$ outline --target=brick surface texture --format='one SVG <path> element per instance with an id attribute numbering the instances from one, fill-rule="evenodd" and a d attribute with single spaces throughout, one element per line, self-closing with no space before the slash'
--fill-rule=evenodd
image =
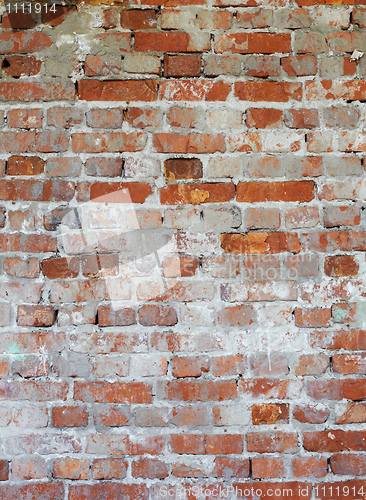
<path id="1" fill-rule="evenodd" d="M 366 495 L 366 231 L 365 224 L 366 80 L 366 0 L 86 0 L 55 4 L 13 3 L 1 6 L 0 63 L 0 500 L 138 500 L 235 498 L 308 500 L 363 499 Z"/>

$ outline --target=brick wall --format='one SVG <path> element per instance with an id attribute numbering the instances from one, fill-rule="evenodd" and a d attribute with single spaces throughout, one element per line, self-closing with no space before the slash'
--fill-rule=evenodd
<path id="1" fill-rule="evenodd" d="M 41 12 L 1 12 L 0 144 L 0 376 L 0 498 L 5 500 L 75 500 L 255 498 L 306 499 L 363 498 L 366 493 L 366 334 L 364 201 L 366 192 L 364 163 L 365 133 L 366 12 L 363 0 L 159 0 L 125 0 L 109 6 L 108 1 L 55 7 L 41 5 Z"/>

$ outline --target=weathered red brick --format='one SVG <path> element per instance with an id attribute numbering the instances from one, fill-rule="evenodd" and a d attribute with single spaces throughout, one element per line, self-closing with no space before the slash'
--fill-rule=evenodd
<path id="1" fill-rule="evenodd" d="M 86 402 L 90 402 L 123 403 L 127 402 L 132 403 L 151 403 L 151 386 L 143 383 L 135 382 L 128 383 L 120 382 L 111 383 L 105 382 L 75 382 L 75 400 L 80 400 Z"/>
<path id="2" fill-rule="evenodd" d="M 200 80 L 183 80 L 165 81 L 160 84 L 160 90 L 161 98 L 172 101 L 199 101 L 203 100 L 210 101 L 225 101 L 227 98 L 231 90 L 231 84 L 222 81 Z"/>
<path id="3" fill-rule="evenodd" d="M 195 205 L 203 203 L 220 203 L 229 201 L 234 198 L 235 190 L 235 186 L 231 183 L 203 183 L 199 184 L 171 184 L 160 190 L 160 200 L 163 205 L 172 205 L 191 204 Z"/>
<path id="4" fill-rule="evenodd" d="M 52 407 L 52 425 L 55 427 L 86 427 L 88 424 L 88 412 L 86 407 L 80 406 L 63 406 L 59 407 Z"/>
<path id="5" fill-rule="evenodd" d="M 52 38 L 45 33 L 39 31 L 29 32 L 24 31 L 14 32 L 5 32 L 0 35 L 0 54 L 9 54 L 13 53 L 18 54 L 22 53 L 39 52 L 52 45 Z"/>
<path id="6" fill-rule="evenodd" d="M 182 135 L 173 133 L 157 133 L 153 135 L 153 145 L 157 153 L 189 153 L 193 154 L 206 153 L 225 152 L 226 148 L 223 134 L 212 135 L 206 134 L 191 133 L 186 135 Z"/>
<path id="7" fill-rule="evenodd" d="M 102 81 L 98 80 L 80 80 L 78 86 L 78 91 L 79 99 L 90 101 L 155 101 L 158 97 L 158 89 L 157 80 L 151 80 L 146 79 L 142 80 L 106 80 Z"/>
<path id="8" fill-rule="evenodd" d="M 42 62 L 33 56 L 7 56 L 2 63 L 2 69 L 8 74 L 13 77 L 18 78 L 22 76 L 33 76 L 38 74 L 41 70 Z"/>
<path id="9" fill-rule="evenodd" d="M 215 52 L 220 53 L 229 51 L 233 53 L 241 53 L 245 54 L 250 53 L 269 53 L 284 52 L 286 53 L 291 51 L 291 35 L 287 33 L 285 34 L 263 33 L 232 33 L 215 36 L 214 48 Z"/>
<path id="10" fill-rule="evenodd" d="M 300 101 L 302 98 L 302 89 L 301 84 L 297 83 L 281 82 L 236 82 L 234 85 L 234 94 L 239 100 L 250 101 L 284 102 L 291 100 Z"/>
<path id="11" fill-rule="evenodd" d="M 195 77 L 200 76 L 201 72 L 201 57 L 196 55 L 164 55 L 164 77 Z"/>
<path id="12" fill-rule="evenodd" d="M 135 51 L 148 52 L 198 52 L 209 49 L 209 41 L 202 43 L 199 48 L 190 34 L 181 32 L 177 33 L 155 33 L 137 32 L 135 35 L 135 46 L 134 44 Z"/>
<path id="13" fill-rule="evenodd" d="M 164 174 L 167 180 L 170 181 L 185 179 L 197 179 L 203 176 L 202 162 L 197 158 L 172 158 L 164 161 Z"/>
<path id="14" fill-rule="evenodd" d="M 29 305 L 22 305 L 18 307 L 18 325 L 23 326 L 52 326 L 55 321 L 55 312 L 53 306 Z"/>

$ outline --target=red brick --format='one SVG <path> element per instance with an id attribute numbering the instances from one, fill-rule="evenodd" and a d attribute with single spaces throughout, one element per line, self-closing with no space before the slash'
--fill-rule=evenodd
<path id="1" fill-rule="evenodd" d="M 292 466 L 292 470 L 293 476 L 297 478 L 302 477 L 307 477 L 312 478 L 317 477 L 326 477 L 328 470 L 328 466 L 326 458 L 304 457 L 299 458 L 295 457 L 291 461 Z"/>
<path id="2" fill-rule="evenodd" d="M 47 376 L 49 371 L 49 366 L 48 361 L 44 360 L 39 356 L 34 355 L 30 355 L 13 361 L 12 366 L 12 370 L 14 374 L 19 374 L 23 379 Z"/>
<path id="3" fill-rule="evenodd" d="M 293 433 L 288 433 L 279 431 L 278 431 L 264 433 L 254 432 L 247 433 L 246 437 L 247 443 L 247 449 L 249 452 L 266 453 L 296 453 L 298 450 L 297 434 Z"/>
<path id="4" fill-rule="evenodd" d="M 84 71 L 86 76 L 109 76 L 118 75 L 121 71 L 122 68 L 121 59 L 116 57 L 105 57 L 88 55 L 85 60 L 84 67 Z"/>
<path id="5" fill-rule="evenodd" d="M 174 308 L 170 306 L 150 305 L 143 305 L 139 310 L 139 323 L 144 326 L 171 326 L 175 325 L 178 321 L 177 314 Z"/>
<path id="6" fill-rule="evenodd" d="M 111 132 L 87 133 L 74 133 L 72 137 L 72 148 L 75 153 L 92 153 L 115 152 L 131 152 L 140 151 L 144 148 L 146 141 L 146 134 L 141 132 L 129 132 L 131 133 L 113 131 Z"/>
<path id="7" fill-rule="evenodd" d="M 23 234 L 12 234 L 8 235 L 4 234 L 0 234 L 0 251 L 5 252 L 29 252 L 33 253 L 44 252 L 54 252 L 56 249 L 56 240 L 48 235 L 36 235 L 21 233 Z"/>
<path id="8" fill-rule="evenodd" d="M 199 184 L 180 184 L 182 185 L 172 184 L 167 186 L 160 191 L 160 200 L 163 205 L 175 205 L 190 204 L 195 205 L 203 203 L 221 203 L 229 201 L 234 197 L 235 191 L 235 186 L 231 183 L 203 183 Z"/>
<path id="9" fill-rule="evenodd" d="M 124 459 L 118 458 L 101 458 L 93 460 L 92 465 L 91 463 L 92 476 L 94 480 L 109 479 L 123 479 L 126 477 L 128 464 Z"/>
<path id="10" fill-rule="evenodd" d="M 337 373 L 341 373 L 346 375 L 355 374 L 366 374 L 366 359 L 364 355 L 360 354 L 361 355 L 355 354 L 354 355 L 348 354 L 338 354 L 333 356 L 333 371 Z"/>
<path id="11" fill-rule="evenodd" d="M 79 100 L 96 101 L 155 101 L 158 97 L 158 93 L 157 80 L 107 80 L 103 81 L 97 80 L 80 80 L 78 86 Z"/>
<path id="12" fill-rule="evenodd" d="M 310 129 L 315 128 L 320 126 L 319 118 L 318 114 L 318 110 L 314 109 L 298 109 L 294 110 L 286 110 L 284 114 L 284 120 L 286 125 L 291 128 L 302 129 Z"/>
<path id="13" fill-rule="evenodd" d="M 115 309 L 110 306 L 99 306 L 98 311 L 98 324 L 103 327 L 108 326 L 126 326 L 136 324 L 136 318 L 135 311 L 131 308 L 123 308 Z"/>
<path id="14" fill-rule="evenodd" d="M 323 354 L 317 354 L 301 355 L 295 364 L 295 372 L 296 376 L 322 375 L 326 371 L 329 366 L 329 357 Z"/>
<path id="15" fill-rule="evenodd" d="M 142 484 L 131 484 L 131 485 L 112 482 L 105 482 L 107 483 L 102 483 L 78 485 L 70 485 L 69 490 L 69 500 L 89 500 L 92 498 L 99 499 L 103 498 L 103 496 L 109 500 L 118 500 L 122 498 L 128 500 L 132 500 L 137 499 L 146 500 L 148 499 L 149 491 L 146 485 Z"/>
<path id="16" fill-rule="evenodd" d="M 228 356 L 221 356 L 212 358 L 212 372 L 214 376 L 233 375 L 237 375 L 246 373 L 247 367 L 247 363 L 246 358 L 242 355 L 232 355 Z"/>
<path id="17" fill-rule="evenodd" d="M 216 457 L 214 463 L 214 469 L 213 473 L 216 477 L 231 478 L 245 478 L 249 477 L 249 459 L 245 459 L 224 457 Z"/>
<path id="18" fill-rule="evenodd" d="M 291 52 L 291 34 L 259 33 L 231 33 L 229 34 L 217 35 L 215 38 L 214 47 L 215 53 L 221 53 L 229 51 L 233 53 L 240 53 L 244 54 L 253 53 L 262 53 Z"/>
<path id="19" fill-rule="evenodd" d="M 210 421 L 210 417 L 208 409 L 203 407 L 202 408 L 196 405 L 189 406 L 184 406 L 174 407 L 172 411 L 171 423 L 176 426 L 203 426 L 208 425 Z"/>
<path id="20" fill-rule="evenodd" d="M 52 326 L 55 321 L 55 312 L 53 306 L 29 305 L 22 305 L 18 307 L 18 318 L 17 322 L 19 326 Z"/>
<path id="21" fill-rule="evenodd" d="M 252 406 L 252 424 L 257 425 L 265 424 L 267 425 L 279 423 L 289 423 L 289 405 L 284 403 L 282 404 L 256 404 Z"/>
<path id="22" fill-rule="evenodd" d="M 351 226 L 355 225 L 359 225 L 361 220 L 361 212 L 359 207 L 355 206 L 328 206 L 323 209 L 323 218 L 325 227 Z"/>
<path id="23" fill-rule="evenodd" d="M 177 378 L 190 377 L 200 377 L 203 373 L 207 373 L 209 370 L 209 362 L 208 357 L 198 356 L 196 357 L 176 357 L 171 359 L 172 372 L 173 376 Z"/>
<path id="24" fill-rule="evenodd" d="M 102 28 L 107 29 L 112 29 L 117 27 L 118 21 L 118 14 L 116 10 L 114 9 L 109 9 L 111 10 L 107 10 L 103 11 L 102 18 Z"/>
<path id="25" fill-rule="evenodd" d="M 84 480 L 88 479 L 89 465 L 88 460 L 82 460 L 74 458 L 59 458 L 54 461 L 53 466 L 53 477 L 56 478 L 70 479 L 77 480 L 75 479 Z"/>
<path id="26" fill-rule="evenodd" d="M 336 379 L 320 380 L 308 381 L 307 386 L 307 390 L 310 397 L 317 400 L 323 399 L 336 400 L 348 399 L 349 400 L 357 401 L 365 399 L 366 389 L 366 381 L 362 379 L 353 379 L 349 378 L 344 380 Z"/>
<path id="27" fill-rule="evenodd" d="M 231 435 L 227 434 L 221 435 L 214 434 L 206 436 L 205 445 L 205 453 L 208 454 L 220 455 L 225 454 L 242 454 L 244 449 L 243 436 L 239 434 L 235 434 Z"/>
<path id="28" fill-rule="evenodd" d="M 282 102 L 286 102 L 292 100 L 300 101 L 302 98 L 302 89 L 301 84 L 297 83 L 281 82 L 236 82 L 234 85 L 234 94 L 239 100 L 250 101 Z"/>
<path id="29" fill-rule="evenodd" d="M 135 382 L 128 383 L 120 382 L 109 383 L 107 382 L 76 382 L 74 390 L 74 399 L 86 402 L 124 403 L 151 403 L 151 386 L 143 383 Z"/>
<path id="30" fill-rule="evenodd" d="M 335 421 L 336 424 L 362 423 L 366 422 L 366 403 L 345 403 L 337 409 Z"/>
<path id="31" fill-rule="evenodd" d="M 359 454 L 346 454 L 348 455 L 340 454 L 336 454 L 331 457 L 330 461 L 331 469 L 334 474 L 347 475 L 357 476 L 364 475 L 366 470 L 366 456 Z"/>
<path id="32" fill-rule="evenodd" d="M 127 121 L 134 127 L 144 128 L 149 127 L 157 127 L 161 125 L 162 118 L 162 114 L 159 110 L 142 108 L 136 108 L 130 107 L 128 110 L 128 116 Z"/>
<path id="33" fill-rule="evenodd" d="M 311 201 L 314 197 L 314 181 L 285 181 L 283 182 L 239 182 L 237 186 L 237 201 L 242 202 L 255 202 L 278 201 L 293 202 L 298 201 L 302 202 Z"/>
<path id="34" fill-rule="evenodd" d="M 25 260 L 16 257 L 14 258 L 8 258 L 4 260 L 3 266 L 4 270 L 7 274 L 11 276 L 15 276 L 23 278 L 35 278 L 39 276 L 40 267 L 38 258 L 32 258 Z"/>
<path id="35" fill-rule="evenodd" d="M 59 482 L 46 482 L 42 483 L 31 483 L 24 485 L 8 485 L 0 486 L 0 494 L 4 499 L 11 500 L 24 500 L 29 499 L 34 500 L 38 498 L 42 498 L 45 500 L 62 500 L 64 493 L 64 486 Z"/>
<path id="36" fill-rule="evenodd" d="M 310 345 L 314 348 L 320 347 L 324 349 L 337 350 L 343 349 L 348 350 L 366 350 L 366 331 L 362 330 L 355 330 L 351 329 L 349 330 L 341 330 L 319 331 L 313 331 L 310 335 Z"/>
<path id="37" fill-rule="evenodd" d="M 38 457 L 30 456 L 32 457 L 16 458 L 12 460 L 12 477 L 17 480 L 43 479 L 48 477 L 48 467 L 46 462 L 43 457 Z"/>
<path id="38" fill-rule="evenodd" d="M 37 109 L 12 109 L 7 112 L 7 123 L 9 127 L 27 129 L 42 128 L 42 124 L 43 112 L 41 109 Z"/>
<path id="39" fill-rule="evenodd" d="M 300 394 L 302 387 L 301 382 L 292 380 L 265 379 L 263 378 L 251 379 L 243 379 L 239 381 L 239 394 L 243 394 L 247 397 L 249 396 L 253 398 L 261 398 L 265 397 L 268 399 L 288 399 Z"/>
<path id="40" fill-rule="evenodd" d="M 52 258 L 43 260 L 42 265 L 42 271 L 43 275 L 50 279 L 70 278 L 74 278 L 78 275 L 79 269 L 79 261 L 75 258 L 71 258 L 62 257 L 58 258 Z"/>
<path id="41" fill-rule="evenodd" d="M 30 82 L 21 81 L 17 82 L 4 82 L 0 84 L 0 101 L 11 101 L 15 100 L 17 101 L 32 102 L 32 103 L 38 100 L 47 101 L 66 99 L 73 100 L 75 97 L 75 86 L 71 81 L 64 84 L 56 83 L 49 83 L 45 84 L 36 82 Z M 16 151 L 12 150 L 13 154 Z"/>
<path id="42" fill-rule="evenodd" d="M 321 327 L 328 326 L 331 317 L 331 313 L 330 309 L 322 309 L 318 308 L 309 310 L 297 308 L 295 311 L 295 322 L 296 326 L 308 328 L 309 327 Z"/>
<path id="43" fill-rule="evenodd" d="M 245 218 L 246 226 L 249 229 L 267 228 L 271 229 L 280 227 L 280 211 L 277 209 L 248 208 L 245 214 Z"/>
<path id="44" fill-rule="evenodd" d="M 102 406 L 98 405 L 98 408 L 94 410 L 94 421 L 96 426 L 116 427 L 128 425 L 130 416 L 130 412 L 128 407 L 119 405 L 120 406 L 112 407 L 109 405 Z"/>
<path id="45" fill-rule="evenodd" d="M 199 50 L 193 38 L 187 33 L 145 33 L 137 32 L 135 35 L 135 43 L 134 47 L 135 51 L 148 52 L 196 52 L 209 49 L 209 42 L 201 44 L 201 50 Z"/>
<path id="46" fill-rule="evenodd" d="M 297 235 L 292 233 L 272 232 L 274 233 L 262 232 L 249 232 L 244 235 L 233 233 L 223 233 L 221 236 L 221 246 L 226 253 L 247 255 L 248 254 L 274 254 L 289 251 L 296 253 L 298 253 L 300 249 Z"/>
<path id="47" fill-rule="evenodd" d="M 194 381 L 176 380 L 174 381 L 161 383 L 158 387 L 158 395 L 159 399 L 187 401 L 219 401 L 231 399 L 235 399 L 237 396 L 237 389 L 235 381 L 229 380 L 215 381 L 209 381 L 205 380 L 199 381 Z"/>
<path id="48" fill-rule="evenodd" d="M 275 109 L 271 108 L 252 108 L 247 111 L 247 117 L 246 122 L 248 127 L 253 127 L 261 129 L 264 128 L 274 128 L 281 127 L 283 121 L 282 117 L 283 113 L 282 110 Z"/>
<path id="49" fill-rule="evenodd" d="M 266 28 L 271 26 L 273 22 L 273 13 L 268 9 L 254 9 L 249 11 L 246 10 L 242 12 L 237 12 L 236 20 L 239 25 L 243 28 Z"/>
<path id="50" fill-rule="evenodd" d="M 252 458 L 252 478 L 255 479 L 272 478 L 283 477 L 285 474 L 284 463 L 283 459 L 279 458 Z"/>
<path id="51" fill-rule="evenodd" d="M 206 134 L 191 133 L 186 135 L 182 135 L 173 133 L 157 133 L 153 135 L 153 145 L 157 153 L 192 153 L 196 154 L 203 153 L 225 152 L 226 148 L 223 134 L 212 135 Z"/>
<path id="52" fill-rule="evenodd" d="M 202 162 L 197 158 L 172 158 L 164 161 L 164 172 L 165 178 L 169 181 L 179 180 L 184 179 L 197 179 L 203 176 Z"/>
<path id="53" fill-rule="evenodd" d="M 182 0 L 141 0 L 141 4 L 144 5 L 166 6 L 169 7 L 178 7 L 182 6 Z M 190 6 L 191 5 L 202 5 L 206 3 L 202 0 L 184 0 L 184 5 Z"/>
<path id="54" fill-rule="evenodd" d="M 86 427 L 88 424 L 88 412 L 86 407 L 78 406 L 73 407 L 69 406 L 64 406 L 60 407 L 52 407 L 52 425 L 55 427 Z"/>
<path id="55" fill-rule="evenodd" d="M 221 81 L 203 80 L 185 80 L 165 81 L 160 84 L 160 92 L 161 98 L 170 101 L 198 101 L 202 100 L 209 101 L 225 101 L 227 98 L 231 90 L 231 84 Z"/>
<path id="56" fill-rule="evenodd" d="M 303 445 L 305 450 L 310 451 L 314 451 L 319 453 L 326 452 L 332 453 L 342 451 L 365 451 L 366 447 L 365 431 L 347 431 L 339 429 L 329 429 L 325 431 L 305 432 L 303 434 Z"/>
<path id="57" fill-rule="evenodd" d="M 340 255 L 336 256 L 326 256 L 324 263 L 324 271 L 327 276 L 333 277 L 355 276 L 358 274 L 359 266 L 355 260 L 354 256 L 348 255 Z"/>
<path id="58" fill-rule="evenodd" d="M 83 120 L 83 114 L 84 114 L 82 110 L 74 107 L 52 107 L 47 110 L 47 123 L 52 126 L 64 128 L 70 128 L 76 125 L 80 125 Z"/>
<path id="59" fill-rule="evenodd" d="M 163 273 L 165 277 L 191 277 L 195 275 L 197 270 L 199 266 L 199 262 L 198 258 L 194 257 L 180 256 L 175 257 L 169 257 L 165 258 L 162 265 L 163 269 Z"/>
<path id="60" fill-rule="evenodd" d="M 142 407 L 136 409 L 135 416 L 135 425 L 142 427 L 166 427 L 168 424 L 168 408 L 165 407 L 161 408 L 156 408 L 148 407 L 144 408 Z"/>
<path id="61" fill-rule="evenodd" d="M 52 45 L 52 39 L 46 34 L 39 31 L 30 32 L 22 31 L 17 32 L 3 32 L 0 36 L 0 54 L 9 54 L 13 53 L 18 54 L 22 53 L 39 52 Z"/>
<path id="62" fill-rule="evenodd" d="M 164 55 L 164 76 L 167 77 L 191 77 L 200 76 L 201 72 L 201 57 L 197 55 Z"/>
<path id="63" fill-rule="evenodd" d="M 90 199 L 99 202 L 104 201 L 110 203 L 144 203 L 146 199 L 152 192 L 151 185 L 143 182 L 130 182 L 126 183 L 110 182 L 99 182 L 91 185 L 90 190 Z"/>
<path id="64" fill-rule="evenodd" d="M 170 449 L 173 453 L 184 454 L 205 454 L 205 444 L 204 435 L 198 434 L 174 434 L 170 436 L 169 445 Z"/>
<path id="65" fill-rule="evenodd" d="M 287 57 L 281 58 L 281 65 L 285 72 L 290 76 L 306 76 L 315 75 L 317 71 L 317 58 L 312 55 L 302 55 L 294 57 Z"/>
<path id="66" fill-rule="evenodd" d="M 12 156 L 7 160 L 7 164 L 6 171 L 7 175 L 38 175 L 44 172 L 44 160 L 36 156 Z"/>
<path id="67" fill-rule="evenodd" d="M 123 29 L 134 30 L 138 30 L 151 29 L 156 28 L 157 25 L 156 14 L 155 10 L 144 9 L 144 10 L 135 9 L 131 10 L 126 10 L 121 12 L 120 22 Z"/>
<path id="68" fill-rule="evenodd" d="M 247 326 L 253 323 L 255 318 L 255 314 L 252 306 L 248 305 L 241 305 L 237 306 L 233 306 L 224 308 L 217 312 L 217 318 L 218 324 L 222 325 L 223 327 L 228 326 L 232 327 L 239 326 Z"/>
<path id="69" fill-rule="evenodd" d="M 139 478 L 144 478 L 153 479 L 157 478 L 161 479 L 166 478 L 169 474 L 169 465 L 157 459 L 143 458 L 132 462 L 131 467 L 132 473 L 132 477 Z"/>

